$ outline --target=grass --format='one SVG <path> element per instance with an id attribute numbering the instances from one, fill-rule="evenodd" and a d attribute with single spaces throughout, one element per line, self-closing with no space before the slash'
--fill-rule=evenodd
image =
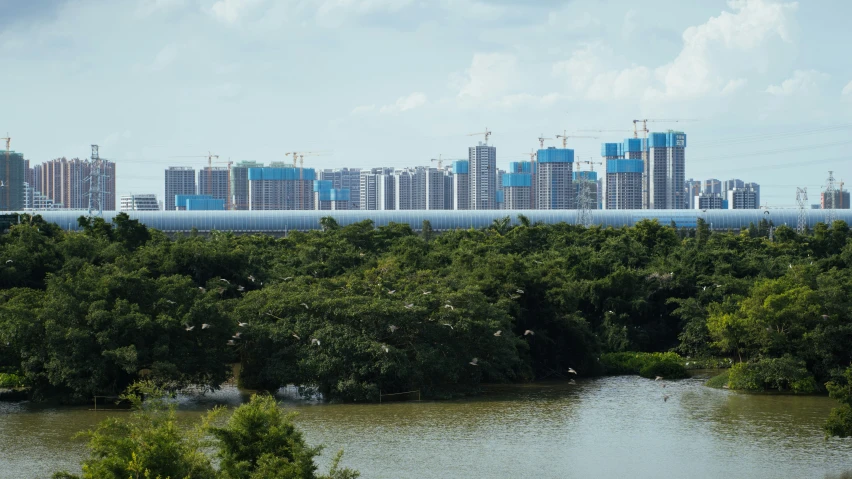
<path id="1" fill-rule="evenodd" d="M 705 384 L 707 386 L 713 388 L 721 389 L 728 384 L 729 380 L 729 376 L 730 372 L 729 371 L 725 371 L 720 374 L 709 379 Z"/>

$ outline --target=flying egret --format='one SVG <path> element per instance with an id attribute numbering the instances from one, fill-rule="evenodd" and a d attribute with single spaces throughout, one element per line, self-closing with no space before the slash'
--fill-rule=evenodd
<path id="1" fill-rule="evenodd" d="M 299 304 L 303 306 L 307 309 L 309 309 L 309 306 L 305 303 L 301 303 Z"/>
<path id="2" fill-rule="evenodd" d="M 184 325 L 186 326 L 186 331 L 190 331 L 194 330 L 195 326 Z"/>
<path id="3" fill-rule="evenodd" d="M 245 327 L 249 325 L 249 323 L 242 322 L 238 322 L 238 326 L 241 327 Z"/>
<path id="4" fill-rule="evenodd" d="M 413 303 L 412 303 L 405 305 L 405 308 L 410 309 L 414 307 Z"/>
<path id="5" fill-rule="evenodd" d="M 301 339 L 300 336 L 295 333 L 292 333 L 292 337 L 297 338 L 295 339 L 299 340 Z"/>
<path id="6" fill-rule="evenodd" d="M 229 284 L 231 283 L 226 279 L 222 278 L 221 279 L 220 277 L 220 281 L 225 282 Z"/>
<path id="7" fill-rule="evenodd" d="M 503 331 L 499 330 L 492 334 L 496 337 L 500 337 L 502 333 L 502 332 Z"/>
<path id="8" fill-rule="evenodd" d="M 524 335 L 524 336 L 531 335 L 535 336 L 535 332 L 531 330 L 525 330 Z"/>
<path id="9" fill-rule="evenodd" d="M 569 367 L 566 371 L 572 374 L 577 375 L 577 373 L 573 368 Z"/>
<path id="10" fill-rule="evenodd" d="M 248 278 L 250 281 L 255 282 L 255 277 L 253 275 L 249 275 Z"/>
<path id="11" fill-rule="evenodd" d="M 395 290 L 388 290 L 388 294 L 392 294 L 391 295 L 395 293 L 397 291 Z"/>
<path id="12" fill-rule="evenodd" d="M 203 323 L 202 325 L 202 329 L 207 329 L 211 327 L 211 325 L 206 323 Z"/>
<path id="13" fill-rule="evenodd" d="M 655 379 L 655 381 L 659 381 L 664 379 L 664 378 L 660 376 L 656 376 Z"/>
<path id="14" fill-rule="evenodd" d="M 442 326 L 446 326 L 450 328 L 451 330 L 454 329 L 452 325 L 448 323 L 441 323 Z"/>
<path id="15" fill-rule="evenodd" d="M 390 325 L 389 328 L 388 328 L 391 333 L 393 333 L 400 328 L 394 325 Z"/>
<path id="16" fill-rule="evenodd" d="M 470 365 L 474 366 L 478 366 L 478 358 L 474 357 L 469 363 Z"/>
<path id="17" fill-rule="evenodd" d="M 311 344 L 313 345 L 320 346 L 321 344 L 320 340 L 319 340 L 316 338 L 312 338 L 311 340 Z"/>

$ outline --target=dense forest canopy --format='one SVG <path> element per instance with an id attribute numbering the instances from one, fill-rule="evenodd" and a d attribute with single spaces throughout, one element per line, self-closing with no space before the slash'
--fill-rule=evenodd
<path id="1" fill-rule="evenodd" d="M 601 352 L 672 351 L 691 357 L 725 357 L 740 364 L 730 379 L 752 387 L 824 392 L 826 382 L 845 386 L 844 370 L 852 360 L 852 245 L 847 224 L 819 225 L 804 236 L 783 225 L 769 238 L 769 224 L 759 224 L 739 232 L 712 232 L 700 221 L 695 230 L 681 230 L 646 220 L 626 229 L 533 224 L 521 216 L 520 226 L 512 227 L 507 219 L 498 220 L 488 229 L 433 233 L 427 223 L 419 234 L 404 224 L 375 228 L 369 220 L 342 228 L 331 218 L 322 219 L 323 231 L 294 232 L 283 238 L 222 233 L 168 237 L 120 214 L 110 224 L 99 218 L 81 218 L 82 233 L 65 232 L 35 216 L 13 226 L 0 240 L 0 373 L 17 377 L 38 397 L 89 398 L 93 395 L 119 393 L 135 381 L 147 378 L 172 389 L 192 385 L 216 388 L 230 376 L 232 363 L 240 363 L 243 386 L 273 390 L 291 384 L 314 390 L 333 400 L 375 401 L 383 394 L 419 389 L 428 398 L 474 391 L 478 384 L 564 377 L 569 367 L 586 376 L 602 372 Z"/>

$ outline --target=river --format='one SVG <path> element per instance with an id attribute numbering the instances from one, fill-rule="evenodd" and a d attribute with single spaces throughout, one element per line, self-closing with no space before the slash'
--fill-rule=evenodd
<path id="1" fill-rule="evenodd" d="M 286 407 L 300 412 L 296 420 L 310 443 L 327 445 L 319 469 L 327 470 L 330 455 L 342 448 L 346 450 L 343 465 L 361 470 L 363 479 L 530 478 L 824 478 L 852 469 L 852 440 L 824 440 L 820 426 L 836 403 L 825 397 L 801 397 L 745 394 L 707 388 L 700 379 L 654 382 L 634 376 L 579 380 L 575 386 L 564 382 L 488 387 L 480 397 L 466 400 L 409 402 L 361 405 L 338 405 L 285 401 Z M 78 461 L 85 452 L 85 443 L 71 438 L 79 431 L 92 427 L 109 413 L 90 411 L 86 408 L 50 407 L 28 403 L 0 404 L 0 479 L 47 477 L 60 468 L 79 472 Z M 182 417 L 190 421 L 215 404 L 237 405 L 247 396 L 231 387 L 202 398 L 183 398 L 180 407 Z"/>

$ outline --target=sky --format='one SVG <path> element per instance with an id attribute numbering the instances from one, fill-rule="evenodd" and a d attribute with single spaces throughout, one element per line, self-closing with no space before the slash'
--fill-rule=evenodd
<path id="1" fill-rule="evenodd" d="M 490 129 L 501 169 L 528 157 L 540 138 L 564 133 L 597 138 L 569 138 L 568 145 L 583 160 L 600 161 L 600 143 L 632 136 L 633 119 L 684 120 L 649 122 L 650 131 L 681 130 L 688 134 L 686 178 L 742 179 L 762 184 L 761 201 L 769 207 L 795 207 L 796 186 L 807 187 L 813 204 L 832 169 L 836 178 L 852 178 L 852 65 L 844 48 L 852 42 L 847 20 L 852 14 L 852 1 L 710 0 L 673 2 L 665 0 L 150 0 L 0 0 L 0 130 L 12 137 L 12 147 L 35 164 L 59 157 L 89 157 L 90 144 L 99 144 L 101 156 L 117 162 L 117 194 L 154 193 L 163 198 L 163 171 L 168 165 L 204 167 L 208 151 L 225 161 L 287 161 L 287 151 L 320 152 L 305 158 L 305 167 L 324 168 L 428 165 L 431 158 L 467 158 L 467 148 L 483 138 L 467 135 Z M 547 140 L 545 146 L 562 146 L 555 140 Z"/>

